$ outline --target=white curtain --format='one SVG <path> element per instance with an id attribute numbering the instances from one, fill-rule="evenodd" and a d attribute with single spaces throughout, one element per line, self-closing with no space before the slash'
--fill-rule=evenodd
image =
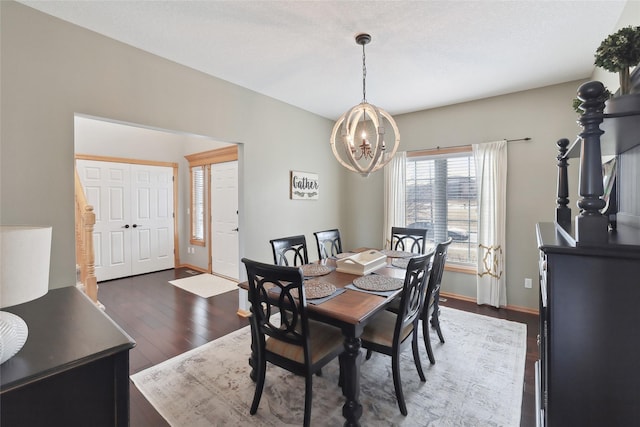
<path id="1" fill-rule="evenodd" d="M 396 226 L 404 227 L 405 223 L 405 207 L 406 161 L 406 152 L 396 152 L 394 158 L 384 168 L 384 204 L 383 243 L 383 248 L 388 248 L 390 244 L 391 227 Z"/>
<path id="2" fill-rule="evenodd" d="M 506 240 L 506 193 L 507 171 L 507 140 L 479 144 L 473 144 L 473 151 L 476 167 L 476 176 L 478 199 L 478 227 L 477 304 L 487 304 L 497 307 L 506 306 L 505 244 Z"/>

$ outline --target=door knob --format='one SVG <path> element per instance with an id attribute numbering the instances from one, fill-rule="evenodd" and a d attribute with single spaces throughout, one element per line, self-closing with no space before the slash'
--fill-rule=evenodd
<path id="1" fill-rule="evenodd" d="M 124 225 L 122 228 L 127 228 L 128 229 L 130 227 L 129 224 Z"/>
<path id="2" fill-rule="evenodd" d="M 231 230 L 233 231 L 237 231 L 235 232 L 239 231 L 239 228 L 235 228 L 233 229 Z"/>
<path id="3" fill-rule="evenodd" d="M 138 225 L 137 224 L 133 224 L 132 226 L 133 228 L 137 228 Z"/>

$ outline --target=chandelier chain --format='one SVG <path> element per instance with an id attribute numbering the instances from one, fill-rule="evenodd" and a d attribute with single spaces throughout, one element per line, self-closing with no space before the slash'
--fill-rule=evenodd
<path id="1" fill-rule="evenodd" d="M 365 44 L 362 44 L 363 54 L 362 53 L 363 71 L 363 98 L 362 102 L 364 103 L 368 102 L 366 100 L 366 59 L 365 48 Z"/>

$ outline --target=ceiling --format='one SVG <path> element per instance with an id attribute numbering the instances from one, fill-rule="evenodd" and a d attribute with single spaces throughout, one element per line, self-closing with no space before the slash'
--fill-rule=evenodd
<path id="1" fill-rule="evenodd" d="M 356 44 L 354 36 L 362 31 L 371 34 L 373 40 L 366 47 L 366 100 L 392 114 L 405 113 L 586 78 L 594 71 L 593 55 L 600 42 L 615 29 L 627 0 L 587 1 L 482 1 L 189 1 L 97 1 L 93 0 L 27 1 L 19 2 L 54 16 L 154 54 L 331 119 L 335 119 L 362 100 L 362 47 Z"/>

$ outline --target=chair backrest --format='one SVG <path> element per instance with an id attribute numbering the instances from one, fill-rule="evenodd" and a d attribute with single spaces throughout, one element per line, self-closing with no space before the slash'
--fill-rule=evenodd
<path id="1" fill-rule="evenodd" d="M 391 234 L 391 249 L 396 250 L 421 254 L 424 254 L 426 249 L 426 241 L 427 229 L 418 228 L 414 228 L 392 227 Z"/>
<path id="2" fill-rule="evenodd" d="M 284 342 L 302 347 L 304 351 L 306 363 L 310 362 L 310 348 L 308 336 L 308 330 L 307 303 L 303 283 L 304 279 L 302 271 L 299 267 L 291 267 L 266 264 L 244 258 L 242 260 L 246 267 L 249 288 L 248 297 L 251 304 L 254 339 L 259 339 L 256 344 L 260 346 L 260 350 L 264 350 L 265 338 L 269 336 Z M 280 313 L 280 325 L 274 325 L 271 321 L 273 315 Z"/>
<path id="3" fill-rule="evenodd" d="M 447 240 L 438 244 L 435 249 L 431 269 L 431 273 L 428 281 L 426 293 L 425 307 L 431 307 L 437 298 L 438 298 L 443 274 L 446 261 L 448 248 L 453 239 L 450 236 Z M 426 319 L 429 310 L 425 309 L 424 311 Z"/>
<path id="4" fill-rule="evenodd" d="M 273 250 L 274 264 L 281 266 L 299 266 L 310 263 L 309 262 L 305 235 L 299 235 L 288 237 L 270 240 L 271 245 Z"/>
<path id="5" fill-rule="evenodd" d="M 319 259 L 322 260 L 336 255 L 342 252 L 342 247 L 340 233 L 338 229 L 329 230 L 314 232 L 316 240 Z"/>
<path id="6" fill-rule="evenodd" d="M 400 304 L 394 332 L 394 341 L 401 339 L 401 333 L 407 325 L 416 321 L 422 310 L 425 297 L 425 288 L 427 280 L 429 276 L 429 267 L 432 254 L 419 255 L 410 259 L 407 268 L 405 276 Z"/>

